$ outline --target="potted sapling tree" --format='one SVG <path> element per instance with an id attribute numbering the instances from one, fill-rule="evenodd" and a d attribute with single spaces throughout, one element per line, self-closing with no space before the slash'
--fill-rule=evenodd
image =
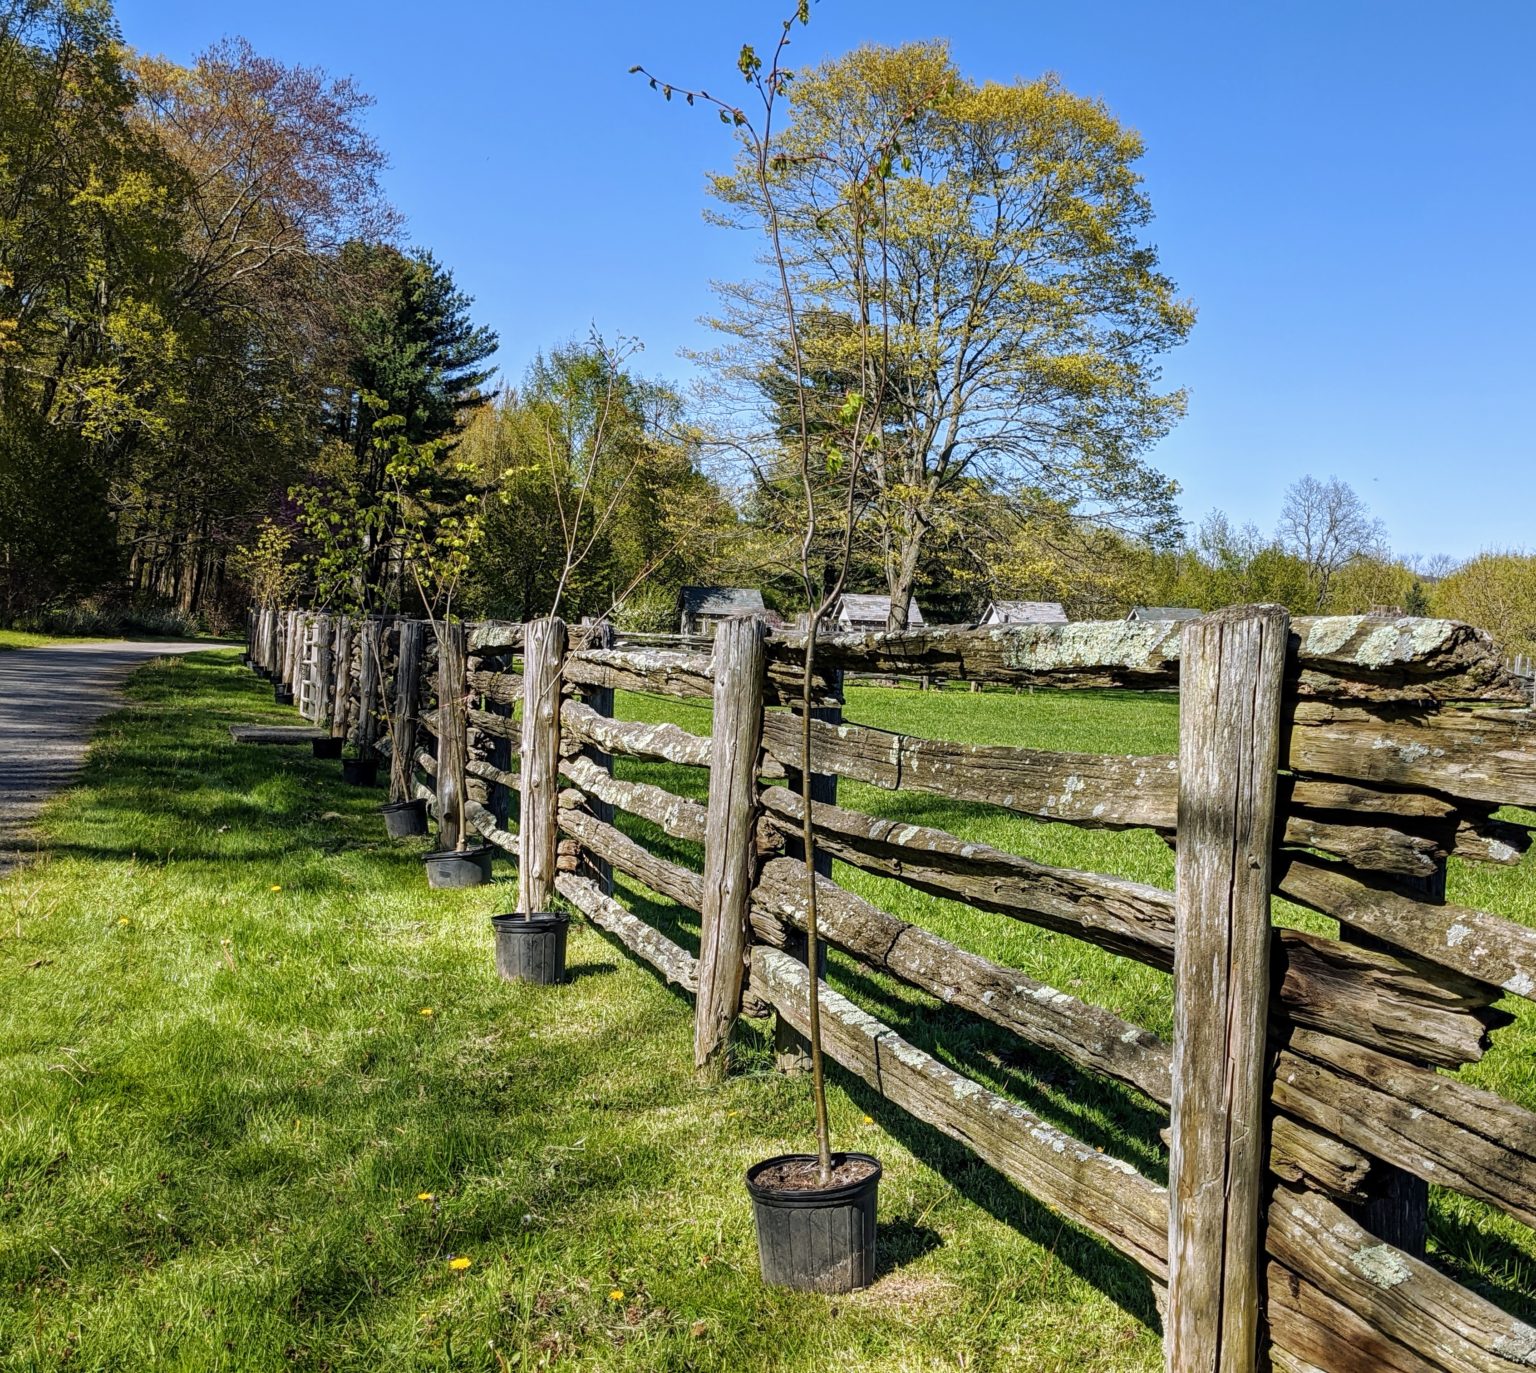
<path id="1" fill-rule="evenodd" d="M 453 458 L 448 440 L 413 443 L 404 435 L 404 421 L 390 415 L 374 425 L 386 453 L 385 472 L 393 494 L 391 512 L 400 565 L 413 582 L 438 647 L 440 665 L 448 654 L 463 655 L 464 622 L 454 618 L 454 598 L 484 533 L 481 498 L 472 465 Z M 487 843 L 471 843 L 465 779 L 440 750 L 437 819 L 439 847 L 422 855 L 429 887 L 439 889 L 475 886 L 491 881 L 492 847 Z M 386 810 L 386 824 L 400 823 L 409 806 L 421 806 L 424 833 L 425 804 L 406 797 L 412 773 L 411 736 L 402 709 L 391 717 L 391 778 L 393 802 Z M 438 700 L 439 721 L 448 707 L 463 708 L 468 702 Z"/>
<path id="2" fill-rule="evenodd" d="M 737 69 L 754 96 L 754 114 L 705 91 L 663 82 L 642 67 L 631 68 L 667 99 L 712 108 L 740 140 L 735 172 L 714 178 L 716 193 L 730 207 L 732 220 L 761 228 L 773 282 L 769 297 L 759 297 L 756 378 L 771 377 L 772 435 L 789 462 L 799 527 L 793 561 L 808 609 L 800 668 L 800 797 L 808 996 L 807 1018 L 816 1151 L 777 1155 L 752 1165 L 744 1178 L 754 1209 L 762 1278 L 769 1284 L 826 1292 L 851 1291 L 874 1281 L 879 1160 L 866 1153 L 834 1150 L 828 1111 L 821 1025 L 817 852 L 812 785 L 814 762 L 812 711 L 818 701 L 816 652 L 819 629 L 846 587 L 856 534 L 870 509 L 868 464 L 881 458 L 888 381 L 892 373 L 891 322 L 886 315 L 888 264 L 869 231 L 881 218 L 902 151 L 904 131 L 945 93 L 942 89 L 922 92 L 873 132 L 859 157 L 836 164 L 775 127 L 795 75 L 783 64 L 794 27 L 809 22 L 809 0 L 802 0 L 784 23 L 767 66 L 750 44 L 741 49 Z M 836 217 L 859 266 L 849 286 L 851 311 L 840 327 L 805 329 L 778 191 L 789 172 L 817 177 L 821 216 Z M 741 335 L 749 313 L 737 309 L 726 326 Z"/>
<path id="3" fill-rule="evenodd" d="M 643 345 L 624 336 L 610 342 L 594 329 L 583 346 L 559 349 L 533 369 L 518 402 L 520 420 L 509 456 L 512 468 L 538 480 L 539 499 L 554 518 L 558 567 L 546 614 L 560 615 L 584 566 L 604 556 L 627 498 L 666 466 L 681 440 L 670 419 L 676 399 L 667 389 L 634 376 L 627 366 Z M 563 980 L 568 915 L 561 911 L 519 911 L 492 917 L 498 972 L 508 980 L 548 982 Z M 723 513 L 712 501 L 686 500 L 667 511 L 665 533 L 614 596 L 597 623 L 610 622 L 627 600 L 691 539 Z"/>

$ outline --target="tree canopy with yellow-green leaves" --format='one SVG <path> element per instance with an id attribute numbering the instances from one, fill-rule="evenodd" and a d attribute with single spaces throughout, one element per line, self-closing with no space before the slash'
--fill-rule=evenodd
<path id="1" fill-rule="evenodd" d="M 776 138 L 769 188 L 784 244 L 788 276 L 804 313 L 849 321 L 846 329 L 805 330 L 797 342 L 807 372 L 868 378 L 870 352 L 876 356 L 882 415 L 867 463 L 875 492 L 866 512 L 892 602 L 892 627 L 903 626 L 928 539 L 976 479 L 1008 495 L 1025 518 L 1035 509 L 1062 510 L 1156 540 L 1176 527 L 1175 485 L 1148 465 L 1143 455 L 1184 413 L 1184 393 L 1160 387 L 1158 357 L 1187 338 L 1195 317 L 1143 236 L 1153 212 L 1135 166 L 1144 146 L 1102 103 L 1070 93 L 1053 77 L 1006 85 L 965 80 L 941 42 L 859 50 L 793 75 L 788 122 Z M 775 443 L 773 376 L 782 373 L 783 327 L 772 273 L 722 288 L 722 309 L 714 323 L 726 338 L 715 358 L 726 378 L 757 391 L 769 420 L 760 439 Z M 760 223 L 768 211 L 755 169 L 745 157 L 710 183 L 724 223 Z"/>

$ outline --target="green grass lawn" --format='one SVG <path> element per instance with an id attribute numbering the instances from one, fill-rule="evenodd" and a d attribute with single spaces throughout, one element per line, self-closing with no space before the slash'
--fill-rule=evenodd
<path id="1" fill-rule="evenodd" d="M 1086 1075 L 912 988 L 833 954 L 828 980 L 931 1053 L 1164 1183 L 1168 1156 L 1157 1134 L 1167 1115 L 1133 1090 Z M 844 718 L 918 736 L 1086 752 L 1150 754 L 1177 751 L 1177 697 L 1166 693 L 947 691 L 851 687 Z M 1172 980 L 1166 975 L 1059 934 L 916 892 L 900 883 L 836 864 L 835 879 L 885 909 L 969 949 L 1172 1037 Z M 1150 831 L 1089 831 L 917 792 L 894 793 L 843 781 L 839 803 L 869 813 L 935 827 L 1058 866 L 1108 873 L 1173 888 L 1173 851 Z M 1528 1319 L 1536 1318 L 1536 1238 L 1529 1229 L 1484 1205 L 1436 1188 L 1432 1194 L 1431 1247 L 1437 1261 L 1465 1283 Z M 1502 1003 L 1518 1020 L 1495 1034 L 1493 1050 L 1463 1074 L 1536 1110 L 1536 1005 L 1512 996 Z M 1536 858 L 1534 853 L 1516 868 L 1450 861 L 1448 899 L 1536 924 Z M 632 719 L 670 719 L 701 734 L 710 731 L 707 705 L 621 693 L 615 712 Z M 695 952 L 698 946 L 696 919 L 622 879 L 630 903 Z M 703 798 L 708 782 L 703 770 L 620 760 L 618 772 Z M 701 852 L 632 817 L 621 817 L 622 826 L 677 861 L 700 867 Z M 1336 934 L 1338 924 L 1277 900 L 1276 918 L 1321 933 Z M 1532 822 L 1536 817 L 1509 810 L 1508 816 Z"/>
<path id="2" fill-rule="evenodd" d="M 229 722 L 291 718 L 229 652 L 151 665 L 130 684 L 131 708 L 105 722 L 79 789 L 44 817 L 52 858 L 0 880 L 0 1369 L 564 1369 L 703 1370 L 1160 1369 L 1155 1313 L 1146 1281 L 1129 1265 L 1038 1206 L 965 1151 L 838 1074 L 830 1096 L 837 1142 L 881 1156 L 881 1282 L 865 1293 L 834 1300 L 762 1288 L 741 1174 L 751 1161 L 808 1144 L 811 1111 L 804 1083 L 775 1075 L 763 1026 L 745 1024 L 735 1047 L 738 1072 L 721 1088 L 700 1087 L 691 1073 L 691 1005 L 586 926 L 572 928 L 573 983 L 561 988 L 510 987 L 495 980 L 485 917 L 512 904 L 509 868 L 490 889 L 427 892 L 415 846 L 386 842 L 372 793 L 342 787 L 335 767 L 294 750 L 232 745 Z M 1165 1174 L 1161 1112 L 1135 1094 L 1093 1081 L 914 991 L 833 958 L 831 980 L 924 1047 L 1156 1178 Z M 931 736 L 1099 751 L 1172 751 L 1177 711 L 1171 697 L 863 690 L 851 692 L 848 717 Z M 939 901 L 840 867 L 839 877 L 902 916 L 1167 1033 L 1168 979 L 1065 938 Z M 942 827 L 1051 861 L 1172 883 L 1171 853 L 1149 834 L 1079 831 L 928 797 L 844 785 L 843 803 Z M 1436 1258 L 1502 1303 L 1531 1316 L 1536 1256 L 1530 1233 L 1473 1203 L 1436 1196 Z M 1536 1107 L 1536 1019 L 1525 1004 L 1471 1076 Z M 1536 919 L 1530 863 L 1517 870 L 1452 866 L 1452 897 Z M 696 919 L 625 883 L 626 899 L 687 946 L 697 947 Z M 706 707 L 621 695 L 618 713 L 708 728 Z M 702 795 L 701 771 L 625 762 L 623 771 Z M 628 818 L 624 824 L 687 863 L 699 855 Z"/>
<path id="3" fill-rule="evenodd" d="M 741 1172 L 756 1159 L 805 1145 L 811 1113 L 803 1083 L 776 1076 L 761 1027 L 743 1030 L 736 1075 L 720 1088 L 699 1087 L 691 1071 L 691 1005 L 590 929 L 572 930 L 573 983 L 561 988 L 510 987 L 495 980 L 485 918 L 513 901 L 506 870 L 491 889 L 428 893 L 415 848 L 384 841 L 374 793 L 342 788 L 335 767 L 290 750 L 231 744 L 231 721 L 291 718 L 229 652 L 151 665 L 130 684 L 131 708 L 105 722 L 79 788 L 44 816 L 52 858 L 0 880 L 0 1367 L 8 1370 L 531 1369 L 731 1370 L 1160 1369 L 1151 1295 L 1139 1275 L 1018 1193 L 964 1151 L 840 1079 L 831 1095 L 838 1141 L 881 1156 L 881 1281 L 871 1291 L 835 1300 L 762 1288 Z"/>

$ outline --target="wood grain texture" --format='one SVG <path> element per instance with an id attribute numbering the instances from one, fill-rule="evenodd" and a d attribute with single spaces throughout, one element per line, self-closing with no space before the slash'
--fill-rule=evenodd
<path id="1" fill-rule="evenodd" d="M 336 622 L 336 647 L 333 661 L 335 675 L 331 713 L 331 737 L 345 738 L 348 734 L 351 709 L 352 662 L 354 655 L 354 621 L 350 616 L 340 615 Z"/>
<path id="2" fill-rule="evenodd" d="M 1172 968 L 1174 913 L 1173 894 L 1147 885 L 1116 878 L 1049 867 L 982 843 L 968 842 L 940 829 L 878 818 L 829 804 L 812 807 L 818 843 L 835 857 L 866 870 L 897 878 L 919 890 L 1065 933 L 1166 970 Z M 769 787 L 762 792 L 763 805 L 773 823 L 787 834 L 798 830 L 802 803 L 797 794 L 784 787 Z"/>
<path id="3" fill-rule="evenodd" d="M 426 624 L 416 620 L 405 620 L 400 625 L 390 713 L 391 762 L 390 793 L 392 802 L 409 799 L 411 762 L 416 752 L 417 722 L 422 663 L 426 639 Z"/>
<path id="4" fill-rule="evenodd" d="M 548 911 L 556 872 L 558 817 L 559 720 L 561 676 L 566 654 L 566 626 L 557 616 L 527 623 L 524 632 L 524 697 L 520 747 L 521 799 L 519 831 L 523 850 L 518 870 L 518 910 L 526 913 Z"/>
<path id="5" fill-rule="evenodd" d="M 314 674 L 312 684 L 315 724 L 322 728 L 328 728 L 334 706 L 335 654 L 335 630 L 333 616 L 323 613 L 316 617 L 314 636 Z"/>
<path id="6" fill-rule="evenodd" d="M 1460 799 L 1498 805 L 1536 805 L 1536 714 L 1528 709 L 1447 709 L 1413 712 L 1301 701 L 1294 706 L 1287 753 L 1288 765 L 1297 772 L 1345 778 L 1360 782 L 1426 789 Z"/>
<path id="7" fill-rule="evenodd" d="M 516 859 L 520 853 L 520 841 L 518 835 L 499 826 L 495 816 L 485 805 L 469 799 L 465 805 L 465 818 L 468 824 L 490 843 Z"/>
<path id="8" fill-rule="evenodd" d="M 1171 1049 L 1154 1034 L 1109 1012 L 958 947 L 927 930 L 894 917 L 824 877 L 818 877 L 819 923 L 825 941 L 949 1003 L 962 1007 L 1081 1068 L 1103 1074 L 1134 1087 L 1164 1106 L 1171 1100 Z M 781 858 L 765 863 L 752 902 L 754 931 L 766 943 L 785 946 L 784 926 L 803 931 L 806 926 L 804 868 L 799 859 Z"/>
<path id="9" fill-rule="evenodd" d="M 376 757 L 383 689 L 383 679 L 384 625 L 375 617 L 368 617 L 359 629 L 359 673 L 357 725 L 354 740 L 363 758 Z"/>
<path id="10" fill-rule="evenodd" d="M 594 925 L 615 937 L 627 949 L 659 972 L 669 982 L 690 993 L 697 991 L 697 960 L 689 953 L 635 916 L 590 880 L 573 874 L 561 873 L 556 880 L 556 889 Z"/>
<path id="11" fill-rule="evenodd" d="M 1058 625 L 942 626 L 888 633 L 824 635 L 818 642 L 817 655 L 826 665 L 856 672 L 944 676 L 969 680 L 1058 687 L 1172 688 L 1179 682 L 1180 624 L 1109 621 Z M 1486 633 L 1456 622 L 1428 619 L 1345 616 L 1300 618 L 1293 623 L 1287 650 L 1287 675 L 1295 692 L 1304 697 L 1413 701 L 1478 700 L 1521 701 L 1526 699 Z M 799 651 L 803 633 L 775 633 L 769 648 L 774 662 L 791 661 Z"/>
<path id="12" fill-rule="evenodd" d="M 708 655 L 658 649 L 610 650 L 579 650 L 571 654 L 564 667 L 565 680 L 577 685 L 629 690 L 686 698 L 712 696 L 711 661 Z"/>
<path id="13" fill-rule="evenodd" d="M 1526 1373 L 1536 1362 L 1536 1331 L 1420 1260 L 1384 1244 L 1350 1220 L 1339 1207 L 1320 1195 L 1279 1187 L 1270 1199 L 1266 1237 L 1268 1252 L 1278 1263 L 1321 1291 L 1359 1320 L 1336 1329 L 1333 1347 L 1323 1346 L 1324 1368 L 1352 1370 L 1378 1366 L 1356 1362 L 1352 1342 L 1362 1325 L 1380 1338 L 1416 1353 L 1439 1373 Z"/>
<path id="14" fill-rule="evenodd" d="M 702 910 L 704 895 L 703 878 L 697 873 L 659 857 L 624 834 L 614 826 L 598 820 L 586 811 L 576 806 L 563 806 L 558 809 L 558 827 L 578 841 L 583 847 L 610 863 L 614 868 L 635 878 L 651 890 L 695 912 Z"/>
<path id="15" fill-rule="evenodd" d="M 1434 1071 L 1318 1031 L 1294 1030 L 1276 1063 L 1273 1098 L 1278 1108 L 1413 1175 L 1479 1199 L 1529 1225 L 1536 1225 L 1536 1114 L 1489 1091 Z"/>
<path id="16" fill-rule="evenodd" d="M 812 752 L 821 769 L 888 789 L 912 790 L 998 805 L 1022 813 L 1086 826 L 1117 828 L 1144 826 L 1171 832 L 1176 819 L 1177 761 L 1171 757 L 1129 757 L 1051 752 L 992 745 L 972 745 L 920 738 L 853 724 L 834 725 L 815 721 L 812 730 Z M 800 722 L 796 716 L 771 712 L 764 722 L 764 750 L 785 768 L 801 768 Z"/>
<path id="17" fill-rule="evenodd" d="M 572 759 L 561 760 L 560 773 L 588 797 L 622 809 L 652 822 L 672 837 L 701 844 L 705 841 L 708 814 L 705 806 L 652 784 L 615 779 L 584 754 Z M 593 811 L 599 819 L 610 818 Z"/>
<path id="18" fill-rule="evenodd" d="M 1489 1032 L 1511 1022 L 1510 1014 L 1490 1006 L 1498 990 L 1427 961 L 1290 929 L 1276 930 L 1272 956 L 1272 978 L 1275 988 L 1274 1016 L 1301 1026 L 1322 1030 L 1397 1055 L 1449 1067 L 1478 1060 L 1487 1048 Z"/>
<path id="19" fill-rule="evenodd" d="M 466 666 L 465 629 L 462 623 L 446 622 L 437 630 L 438 655 L 437 685 L 438 703 L 435 720 L 437 743 L 437 813 L 440 849 L 452 849 L 469 840 L 463 825 L 462 806 L 468 801 L 466 765 L 468 751 L 465 676 Z"/>
<path id="20" fill-rule="evenodd" d="M 471 693 L 480 695 L 501 705 L 513 706 L 521 704 L 523 695 L 522 678 L 518 674 L 480 669 L 472 669 L 467 672 L 467 684 Z"/>
<path id="21" fill-rule="evenodd" d="M 586 703 L 568 700 L 562 704 L 562 728 L 578 743 L 595 747 L 607 752 L 645 760 L 662 761 L 692 766 L 709 767 L 711 754 L 711 739 L 693 734 L 671 723 L 648 724 L 604 718 Z"/>
<path id="22" fill-rule="evenodd" d="M 1249 1373 L 1256 1365 L 1259 1315 L 1260 1198 L 1264 1172 L 1265 1038 L 1269 1002 L 1270 876 L 1288 617 L 1281 607 L 1263 606 L 1220 611 L 1183 627 L 1181 668 L 1174 1049 L 1170 1165 L 1169 1299 L 1164 1348 L 1173 1373 Z"/>
<path id="23" fill-rule="evenodd" d="M 1388 887 L 1367 885 L 1334 866 L 1301 855 L 1285 855 L 1275 888 L 1283 896 L 1428 960 L 1528 999 L 1536 999 L 1536 929 L 1490 913 L 1451 904 L 1434 904 Z"/>
<path id="24" fill-rule="evenodd" d="M 713 660 L 713 745 L 707 808 L 700 948 L 694 1043 L 695 1068 L 711 1076 L 719 1076 L 725 1069 L 725 1050 L 740 1009 L 747 954 L 748 907 L 754 880 L 757 768 L 764 718 L 764 685 L 766 662 L 766 624 L 758 617 L 741 617 L 724 620 L 716 629 Z"/>
<path id="25" fill-rule="evenodd" d="M 1266 1317 L 1272 1344 L 1270 1355 L 1273 1367 L 1286 1373 L 1439 1373 L 1439 1367 L 1373 1328 L 1370 1323 L 1308 1281 L 1271 1260 L 1265 1273 Z"/>

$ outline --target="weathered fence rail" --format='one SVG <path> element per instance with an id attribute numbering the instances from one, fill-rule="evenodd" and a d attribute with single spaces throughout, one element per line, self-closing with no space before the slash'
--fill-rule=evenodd
<path id="1" fill-rule="evenodd" d="M 1446 1073 L 1480 1058 L 1509 1019 L 1502 996 L 1536 997 L 1536 929 L 1441 898 L 1445 859 L 1518 863 L 1531 833 L 1492 814 L 1502 804 L 1536 805 L 1536 726 L 1528 691 L 1477 631 L 1441 620 L 1288 619 L 1269 606 L 1228 611 L 1185 625 L 1107 623 L 827 636 L 821 643 L 812 728 L 820 924 L 825 941 L 853 961 L 972 1014 L 1080 1071 L 1129 1087 L 1169 1114 L 1167 1188 L 935 1058 L 835 989 L 822 987 L 826 1052 L 894 1104 L 962 1143 L 1025 1190 L 1141 1267 L 1165 1299 L 1165 1347 L 1174 1370 L 1512 1370 L 1536 1366 L 1536 1331 L 1424 1261 L 1420 1179 L 1457 1191 L 1528 1225 L 1536 1224 L 1536 1113 Z M 799 637 L 747 620 L 724 623 L 710 648 L 673 637 L 617 643 L 608 626 L 485 623 L 447 629 L 263 607 L 250 615 L 250 658 L 290 683 L 305 714 L 364 752 L 404 745 L 391 770 L 393 792 L 427 799 L 449 844 L 462 824 L 518 860 L 520 905 L 534 910 L 558 896 L 696 1001 L 695 1057 L 704 1072 L 720 1072 L 737 1016 L 775 1014 L 785 1035 L 807 1029 L 806 878 L 797 854 L 804 806 L 795 781 L 807 766 L 797 714 Z M 842 672 L 1079 689 L 1180 690 L 1178 756 L 1095 756 L 917 738 L 840 720 Z M 1173 1041 L 902 920 L 832 879 L 831 858 L 916 890 L 1063 934 L 1173 974 Z M 1073 826 L 1152 829 L 1177 848 L 1176 890 L 1054 867 L 935 828 L 877 818 L 835 803 L 837 775 L 895 791 L 929 792 Z M 615 690 L 708 702 L 713 732 L 615 718 Z M 698 953 L 644 920 L 612 878 L 692 914 Z M 631 761 L 708 770 L 707 804 L 632 775 Z M 1270 913 L 1278 895 L 1338 921 L 1339 938 L 1276 926 Z M 703 857 L 690 867 L 627 834 L 615 813 L 634 815 Z M 1410 1198 L 1383 1221 L 1383 1196 Z"/>

